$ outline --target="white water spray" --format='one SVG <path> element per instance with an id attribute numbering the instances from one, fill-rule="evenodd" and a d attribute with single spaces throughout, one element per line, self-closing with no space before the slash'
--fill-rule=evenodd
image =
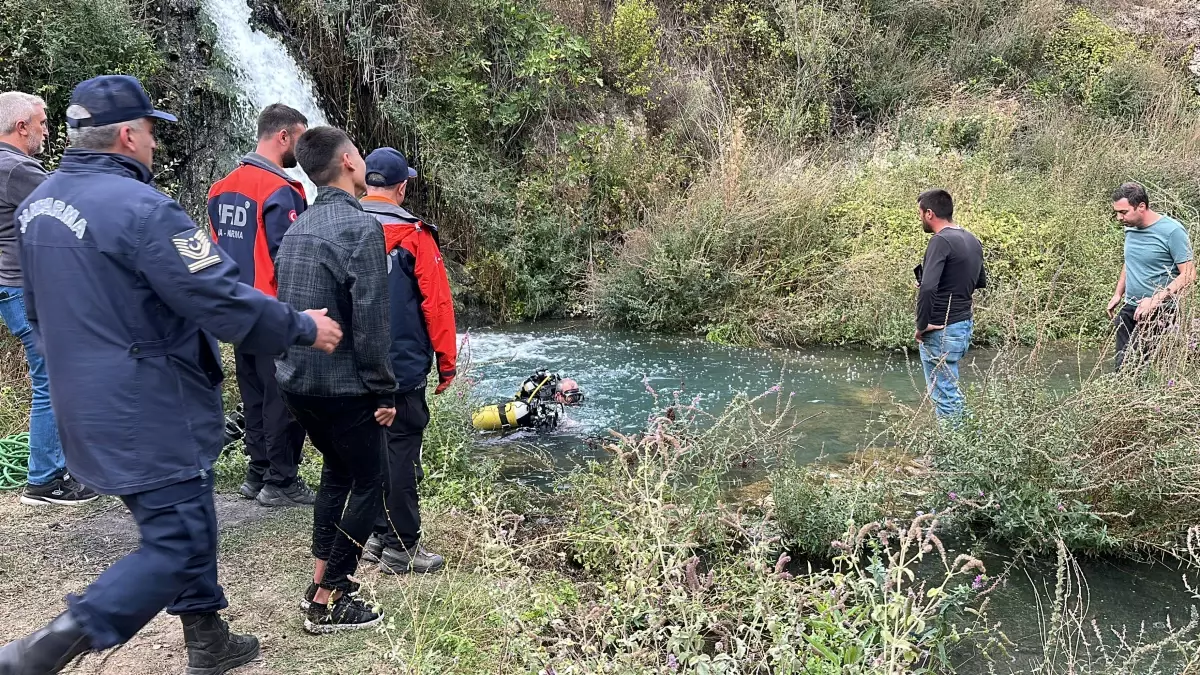
<path id="1" fill-rule="evenodd" d="M 245 98 L 251 105 L 254 114 L 272 103 L 282 103 L 298 110 L 308 118 L 310 127 L 328 124 L 315 97 L 312 81 L 299 67 L 282 43 L 274 37 L 250 27 L 251 10 L 246 0 L 202 0 L 203 10 L 216 27 L 219 47 L 238 70 L 237 76 Z M 310 203 L 315 197 L 316 188 L 299 167 L 286 171 L 303 183 Z M 254 118 L 248 118 L 245 123 L 253 127 Z"/>

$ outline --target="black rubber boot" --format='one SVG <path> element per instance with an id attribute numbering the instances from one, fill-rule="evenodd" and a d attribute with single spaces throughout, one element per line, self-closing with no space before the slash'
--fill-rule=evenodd
<path id="1" fill-rule="evenodd" d="M 185 641 L 188 653 L 187 675 L 220 675 L 256 659 L 259 655 L 259 641 L 255 636 L 234 634 L 229 631 L 228 624 L 215 613 L 181 615 Z"/>
<path id="2" fill-rule="evenodd" d="M 91 650 L 91 641 L 69 612 L 64 612 L 43 628 L 21 639 L 11 642 L 0 649 L 0 675 L 50 675 L 59 672 L 80 655 Z"/>

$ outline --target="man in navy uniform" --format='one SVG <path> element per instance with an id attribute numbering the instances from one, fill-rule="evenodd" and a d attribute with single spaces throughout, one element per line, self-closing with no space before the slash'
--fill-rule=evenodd
<path id="1" fill-rule="evenodd" d="M 182 618 L 190 675 L 218 675 L 254 659 L 260 650 L 256 637 L 232 634 L 217 612 L 228 606 L 217 578 L 218 530 L 210 469 L 222 445 L 221 368 L 217 339 L 232 343 L 245 352 L 275 355 L 294 345 L 309 345 L 330 353 L 342 337 L 340 327 L 321 310 L 298 311 L 239 282 L 239 269 L 210 239 L 207 227 L 197 227 L 177 203 L 151 186 L 155 120 L 176 121 L 172 115 L 155 110 L 137 79 L 116 75 L 93 78 L 75 87 L 67 114 L 71 143 L 58 170 L 19 206 L 17 216 L 28 319 L 45 354 L 68 467 L 78 480 L 101 493 L 118 496 L 132 513 L 141 533 L 140 547 L 108 568 L 80 595 L 67 597 L 68 609 L 45 627 L 0 649 L 0 675 L 56 674 L 80 654 L 111 648 L 130 639 L 163 608 Z"/>

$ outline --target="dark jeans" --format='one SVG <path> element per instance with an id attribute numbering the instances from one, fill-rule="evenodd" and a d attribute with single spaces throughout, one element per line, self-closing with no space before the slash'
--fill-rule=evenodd
<path id="1" fill-rule="evenodd" d="M 247 354 L 234 350 L 238 386 L 244 406 L 245 428 L 244 444 L 250 461 L 246 479 L 286 487 L 295 481 L 302 456 L 305 431 L 289 412 L 280 395 L 275 375 L 274 357 Z"/>
<path id="2" fill-rule="evenodd" d="M 421 536 L 421 519 L 417 486 L 424 476 L 421 464 L 421 455 L 423 432 L 429 422 L 429 413 L 425 396 L 425 387 L 396 396 L 396 417 L 387 431 L 387 475 L 384 488 L 384 511 L 377 520 L 374 530 L 387 548 L 413 550 Z"/>
<path id="3" fill-rule="evenodd" d="M 355 572 L 365 543 L 378 516 L 381 500 L 386 430 L 373 419 L 378 404 L 374 397 L 312 397 L 283 392 L 283 399 L 297 421 L 301 424 L 324 459 L 322 475 L 314 506 L 312 554 L 318 559 L 328 561 L 321 587 L 333 590 L 350 591 L 349 575 Z"/>
<path id="4" fill-rule="evenodd" d="M 1116 344 L 1115 369 L 1119 371 L 1127 361 L 1133 365 L 1138 365 L 1151 356 L 1165 332 L 1175 323 L 1176 311 L 1174 307 L 1163 306 L 1149 317 L 1139 322 L 1134 319 L 1136 305 L 1125 304 L 1114 320 L 1116 328 Z"/>
<path id="5" fill-rule="evenodd" d="M 137 523 L 141 539 L 138 549 L 110 566 L 79 596 L 67 596 L 69 611 L 89 635 L 94 649 L 101 650 L 126 642 L 165 607 L 169 613 L 177 615 L 216 612 L 228 606 L 223 591 L 217 580 L 218 527 L 211 478 L 198 478 L 149 491 L 121 497 Z"/>

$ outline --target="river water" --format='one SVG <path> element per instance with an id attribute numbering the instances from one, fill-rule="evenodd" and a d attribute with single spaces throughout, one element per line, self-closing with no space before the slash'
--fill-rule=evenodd
<path id="1" fill-rule="evenodd" d="M 827 348 L 797 350 L 740 348 L 712 344 L 700 338 L 614 331 L 579 322 L 556 322 L 468 332 L 459 368 L 475 381 L 474 395 L 480 403 L 510 399 L 519 383 L 540 367 L 576 379 L 588 398 L 583 406 L 567 409 L 568 419 L 553 433 L 479 434 L 480 451 L 503 455 L 509 477 L 541 483 L 595 455 L 586 438 L 606 435 L 609 429 L 632 433 L 643 429 L 651 412 L 669 405 L 678 390 L 680 399 L 716 414 L 739 393 L 755 396 L 779 386 L 763 407 L 773 413 L 775 395 L 792 401 L 792 421 L 798 422 L 790 452 L 800 462 L 847 453 L 861 447 L 883 444 L 887 420 L 923 402 L 923 379 L 915 351 L 875 351 Z M 1189 608 L 1196 603 L 1185 590 L 1180 569 L 1164 564 L 1141 564 L 1122 560 L 1080 559 L 1089 601 L 1085 621 L 1095 620 L 1102 632 L 1127 626 L 1133 635 L 1144 625 L 1149 636 L 1162 634 L 1168 616 L 1175 626 L 1186 625 Z M 1017 645 L 1011 654 L 1015 662 L 995 664 L 995 673 L 1025 672 L 1041 653 L 1041 617 L 1048 621 L 1055 580 L 1053 563 L 1045 561 L 1023 562 L 993 596 L 990 614 Z M 1061 357 L 1055 382 L 1069 387 L 1093 365 L 1074 353 Z M 962 363 L 963 378 L 969 383 L 994 354 L 977 349 Z M 977 660 L 960 664 L 957 673 L 989 673 L 987 664 Z M 994 575 L 1008 562 L 1003 551 L 984 558 Z M 658 391 L 657 403 L 647 388 Z"/>
<path id="2" fill-rule="evenodd" d="M 792 350 L 764 350 L 716 345 L 696 337 L 636 333 L 602 329 L 588 323 L 560 322 L 482 331 L 468 334 L 460 365 L 475 380 L 474 395 L 481 403 L 510 399 L 518 384 L 540 367 L 577 380 L 587 397 L 583 406 L 567 408 L 567 419 L 555 432 L 521 432 L 501 438 L 484 433 L 480 439 L 486 447 L 537 446 L 560 469 L 593 456 L 584 439 L 606 435 L 609 429 L 627 433 L 645 429 L 649 415 L 678 399 L 714 414 L 719 412 L 739 393 L 755 397 L 778 386 L 779 391 L 764 401 L 765 414 L 773 413 L 777 404 L 792 400 L 788 422 L 797 422 L 792 452 L 799 461 L 810 462 L 822 454 L 837 455 L 870 443 L 882 430 L 882 418 L 897 411 L 897 405 L 916 405 L 922 401 L 921 369 L 913 354 L 830 349 Z"/>

